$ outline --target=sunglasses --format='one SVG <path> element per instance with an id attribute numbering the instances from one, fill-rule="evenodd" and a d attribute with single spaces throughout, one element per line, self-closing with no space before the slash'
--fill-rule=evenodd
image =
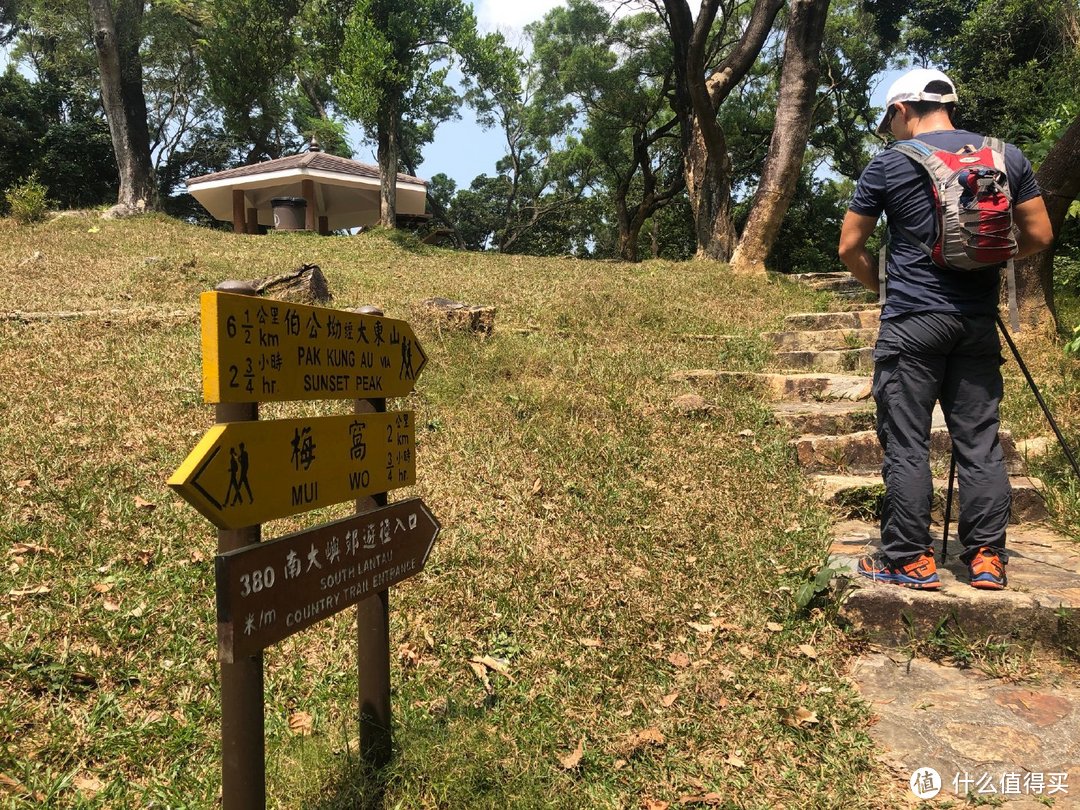
<path id="1" fill-rule="evenodd" d="M 882 122 L 881 127 L 881 131 L 888 131 L 891 125 L 891 123 L 897 112 L 897 107 L 894 105 L 889 107 L 889 109 L 885 117 Z"/>

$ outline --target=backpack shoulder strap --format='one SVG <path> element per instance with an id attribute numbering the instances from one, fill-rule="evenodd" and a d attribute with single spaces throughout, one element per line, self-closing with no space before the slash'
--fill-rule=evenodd
<path id="1" fill-rule="evenodd" d="M 896 141 L 889 148 L 897 151 L 906 156 L 923 169 L 929 176 L 932 183 L 939 185 L 945 181 L 952 173 L 944 162 L 936 157 L 934 148 L 922 141 L 915 139 Z M 933 254 L 933 247 L 920 239 L 908 228 L 897 223 L 896 227 L 905 237 L 908 241 L 918 246 L 925 255 L 932 258 Z"/>
<path id="2" fill-rule="evenodd" d="M 917 139 L 910 139 L 896 142 L 890 147 L 903 154 L 922 167 L 936 184 L 940 185 L 947 181 L 953 174 L 953 170 L 936 156 L 937 149 L 926 143 Z"/>

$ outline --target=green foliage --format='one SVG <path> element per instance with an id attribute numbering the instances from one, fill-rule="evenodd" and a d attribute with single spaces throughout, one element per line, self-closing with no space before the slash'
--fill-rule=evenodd
<path id="1" fill-rule="evenodd" d="M 24 225 L 42 221 L 47 213 L 49 205 L 47 189 L 39 182 L 36 174 L 32 174 L 10 188 L 5 193 L 5 199 L 11 215 L 15 220 Z"/>

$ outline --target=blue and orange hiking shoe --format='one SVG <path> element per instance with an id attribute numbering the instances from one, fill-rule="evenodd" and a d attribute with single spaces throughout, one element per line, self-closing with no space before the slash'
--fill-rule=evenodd
<path id="1" fill-rule="evenodd" d="M 977 550 L 974 557 L 969 561 L 970 583 L 972 587 L 991 590 L 1003 590 L 1007 585 L 1007 577 L 1005 571 L 1005 563 L 998 553 L 988 547 L 982 547 Z"/>
<path id="2" fill-rule="evenodd" d="M 880 553 L 864 557 L 858 563 L 857 570 L 859 574 L 876 582 L 898 585 L 912 589 L 933 590 L 940 588 L 941 582 L 937 573 L 934 557 L 928 552 L 904 564 L 898 564 L 889 560 L 884 554 Z"/>

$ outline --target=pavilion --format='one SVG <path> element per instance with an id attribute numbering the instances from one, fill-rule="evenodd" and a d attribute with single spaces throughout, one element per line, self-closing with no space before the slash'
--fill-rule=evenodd
<path id="1" fill-rule="evenodd" d="M 305 230 L 327 234 L 333 231 L 378 224 L 380 211 L 380 173 L 377 167 L 323 152 L 314 139 L 307 152 L 192 178 L 187 181 L 187 190 L 215 219 L 233 223 L 234 233 L 259 233 L 259 226 L 273 227 L 274 215 L 271 200 L 280 197 L 301 197 L 307 200 Z M 427 181 L 399 173 L 397 177 L 396 203 L 398 220 L 425 220 Z"/>

